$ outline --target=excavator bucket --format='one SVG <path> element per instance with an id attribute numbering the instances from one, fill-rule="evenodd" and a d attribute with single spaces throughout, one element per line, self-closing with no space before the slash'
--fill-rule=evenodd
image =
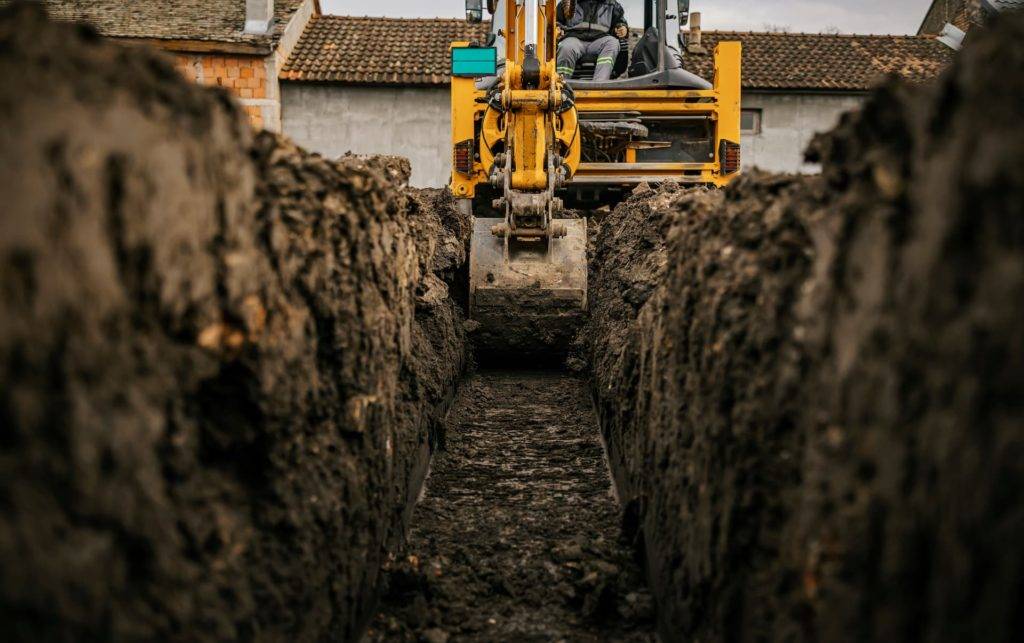
<path id="1" fill-rule="evenodd" d="M 492 233 L 492 229 L 504 219 L 476 218 L 472 235 L 470 265 L 470 318 L 480 325 L 473 337 L 480 353 L 505 359 L 555 360 L 565 356 L 577 332 L 587 306 L 587 224 L 585 219 L 557 221 L 566 226 L 566 236 L 557 239 L 532 241 L 507 240 Z"/>

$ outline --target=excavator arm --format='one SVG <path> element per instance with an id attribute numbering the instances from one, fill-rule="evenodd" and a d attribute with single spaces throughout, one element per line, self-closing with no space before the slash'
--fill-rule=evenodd
<path id="1" fill-rule="evenodd" d="M 470 317 L 480 324 L 477 340 L 491 354 L 512 357 L 564 353 L 586 308 L 586 220 L 564 218 L 564 205 L 557 193 L 574 175 L 581 159 L 578 118 L 572 90 L 556 71 L 557 24 L 556 3 L 533 0 L 508 0 L 494 3 L 497 34 L 504 42 L 503 65 L 495 65 L 495 77 L 478 80 L 479 76 L 459 74 L 457 61 L 479 58 L 486 48 L 458 42 L 453 47 L 453 122 L 460 122 L 464 129 L 453 128 L 455 151 L 452 191 L 469 208 L 477 194 L 481 169 L 486 173 L 486 191 L 495 197 L 488 207 L 478 208 L 503 215 L 475 217 L 470 260 Z M 470 120 L 464 112 L 471 104 L 474 114 Z M 488 85 L 481 97 L 478 85 Z"/>

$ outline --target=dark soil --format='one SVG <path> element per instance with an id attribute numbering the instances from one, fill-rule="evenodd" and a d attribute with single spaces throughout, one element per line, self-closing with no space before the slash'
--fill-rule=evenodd
<path id="1" fill-rule="evenodd" d="M 1024 325 L 1024 130 L 1014 116 L 1024 110 L 1024 73 L 1020 41 L 1024 36 L 1024 15 L 1004 18 L 990 34 L 977 38 L 935 88 L 910 88 L 891 81 L 813 148 L 825 171 L 820 178 L 747 174 L 724 192 L 671 194 L 671 188 L 633 197 L 603 222 L 596 244 L 589 354 L 602 427 L 629 525 L 642 536 L 663 640 L 950 641 L 1014 641 L 1022 625 L 1024 509 Z"/>
<path id="2" fill-rule="evenodd" d="M 823 245 L 815 265 L 816 288 L 801 303 L 807 351 L 823 359 L 806 391 L 810 411 L 802 419 L 806 449 L 801 508 L 783 553 L 802 578 L 797 597 L 789 599 L 803 632 L 829 641 L 855 633 L 863 639 L 917 641 L 1012 641 L 1024 627 L 1024 318 L 1024 130 L 1018 117 L 1024 110 L 1024 13 L 1006 14 L 989 33 L 975 32 L 970 44 L 937 86 L 923 93 L 892 85 L 879 91 L 860 116 L 848 119 L 819 146 L 829 190 L 844 195 L 835 201 L 840 216 L 826 227 L 836 240 L 834 255 Z"/>
<path id="3" fill-rule="evenodd" d="M 797 457 L 790 428 L 799 409 L 800 367 L 782 350 L 794 324 L 792 307 L 810 267 L 809 240 L 801 217 L 784 208 L 770 216 L 758 205 L 794 188 L 792 179 L 748 175 L 730 192 L 679 192 L 667 187 L 631 198 L 604 222 L 597 258 L 592 327 L 596 341 L 593 354 L 594 384 L 615 478 L 626 507 L 627 527 L 644 533 L 651 589 L 658 595 L 664 640 L 686 640 L 691 633 L 704 631 L 704 640 L 729 640 L 744 629 L 744 618 L 761 625 L 772 622 L 779 609 L 773 588 L 766 588 L 758 575 L 777 568 L 778 558 L 768 553 L 776 537 L 783 493 L 794 483 Z"/>
<path id="4" fill-rule="evenodd" d="M 464 258 L 466 227 L 438 194 L 406 196 L 407 163 L 394 159 L 322 159 L 270 134 L 253 135 L 241 111 L 226 95 L 189 85 L 161 55 L 104 43 L 88 28 L 48 23 L 37 5 L 0 10 L 0 117 L 0 194 L 5 195 L 0 217 L 0 509 L 0 626 L 6 640 L 344 640 L 356 637 L 371 612 L 385 548 L 398 544 L 464 363 L 462 317 L 448 287 Z"/>
<path id="5" fill-rule="evenodd" d="M 424 498 L 415 510 L 408 549 L 388 566 L 388 591 L 368 639 L 383 641 L 653 641 L 653 607 L 627 545 L 620 540 L 618 507 L 614 499 L 585 382 L 574 377 L 550 373 L 485 372 L 470 379 L 462 389 L 450 416 L 445 449 L 436 455 Z"/>
<path id="6" fill-rule="evenodd" d="M 465 266 L 469 227 L 446 192 L 409 190 L 407 161 L 395 158 L 323 160 L 270 133 L 255 134 L 229 95 L 189 85 L 161 54 L 105 43 L 89 28 L 49 23 L 36 2 L 0 8 L 0 453 L 0 628 L 6 640 L 354 640 L 373 618 L 369 640 L 652 641 L 655 624 L 666 641 L 1012 641 L 1024 630 L 1024 132 L 1024 14 L 1005 15 L 988 34 L 975 32 L 956 64 L 933 88 L 887 83 L 811 149 L 821 177 L 746 174 L 725 191 L 640 187 L 621 207 L 592 220 L 591 317 L 569 365 L 592 373 L 592 381 L 554 373 L 482 373 L 455 392 L 466 363 Z M 597 427 L 604 435 L 619 504 L 612 494 Z M 415 502 L 435 452 L 425 498 Z"/>

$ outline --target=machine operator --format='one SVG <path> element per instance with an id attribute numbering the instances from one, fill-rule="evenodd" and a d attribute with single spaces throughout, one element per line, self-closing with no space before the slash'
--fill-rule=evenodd
<path id="1" fill-rule="evenodd" d="M 557 8 L 558 21 L 565 36 L 558 45 L 557 60 L 557 70 L 565 79 L 572 76 L 580 59 L 587 56 L 597 57 L 593 80 L 604 81 L 611 79 L 616 60 L 620 51 L 620 41 L 628 36 L 628 28 L 623 7 L 615 0 L 561 0 Z"/>

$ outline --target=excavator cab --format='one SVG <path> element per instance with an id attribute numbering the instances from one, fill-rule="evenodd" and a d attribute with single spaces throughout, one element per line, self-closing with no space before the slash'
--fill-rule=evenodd
<path id="1" fill-rule="evenodd" d="M 658 10 L 658 0 L 617 0 L 623 9 L 630 28 L 627 37 L 620 41 L 620 51 L 611 80 L 588 86 L 621 87 L 658 87 L 673 86 L 679 88 L 705 89 L 711 87 L 709 83 L 692 74 L 681 72 L 682 27 L 689 22 L 689 0 L 676 0 L 676 6 L 663 12 Z M 596 59 L 596 55 L 587 55 L 580 60 L 570 81 L 571 85 L 582 87 L 593 80 Z"/>
<path id="2" fill-rule="evenodd" d="M 714 79 L 702 79 L 684 70 L 682 30 L 689 17 L 689 0 L 619 0 L 641 38 L 632 44 L 644 47 L 627 73 L 606 82 L 560 76 L 555 63 L 560 35 L 554 0 L 487 0 L 485 8 L 494 15 L 486 42 L 452 44 L 452 192 L 460 207 L 474 217 L 470 264 L 470 318 L 479 324 L 475 344 L 489 355 L 499 357 L 557 356 L 566 352 L 587 307 L 587 221 L 566 206 L 591 207 L 616 201 L 638 183 L 676 182 L 723 186 L 739 172 L 740 87 L 740 43 L 723 42 L 716 47 Z M 482 21 L 485 7 L 483 0 L 466 0 L 467 20 Z"/>

